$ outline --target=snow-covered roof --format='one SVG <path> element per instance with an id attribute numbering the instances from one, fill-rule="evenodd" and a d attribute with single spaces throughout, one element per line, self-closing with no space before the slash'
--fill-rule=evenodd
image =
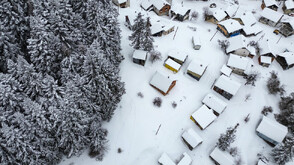
<path id="1" fill-rule="evenodd" d="M 158 22 L 152 23 L 152 26 L 150 27 L 152 35 L 153 34 L 163 31 L 166 31 L 173 27 L 173 26 L 166 22 L 162 21 Z"/>
<path id="2" fill-rule="evenodd" d="M 192 37 L 192 38 L 194 45 L 201 45 L 201 42 L 198 34 L 194 34 Z"/>
<path id="3" fill-rule="evenodd" d="M 152 3 L 154 7 L 160 10 L 160 9 L 166 5 L 171 5 L 165 0 L 151 0 Z"/>
<path id="4" fill-rule="evenodd" d="M 184 7 L 183 7 L 180 5 L 173 5 L 171 10 L 178 14 L 183 15 L 184 15 L 190 10 L 192 9 Z"/>
<path id="5" fill-rule="evenodd" d="M 163 165 L 176 165 L 170 158 L 166 153 L 163 153 L 159 159 L 158 162 L 162 164 Z"/>
<path id="6" fill-rule="evenodd" d="M 263 0 L 266 7 L 273 6 L 273 5 L 278 6 L 275 0 Z"/>
<path id="7" fill-rule="evenodd" d="M 202 105 L 199 109 L 192 114 L 192 116 L 196 122 L 200 125 L 202 129 L 204 129 L 216 119 L 218 117 L 213 113 L 214 112 L 205 105 Z"/>
<path id="8" fill-rule="evenodd" d="M 294 64 L 294 52 L 284 52 L 277 55 L 283 57 L 284 57 L 288 65 Z"/>
<path id="9" fill-rule="evenodd" d="M 185 152 L 184 151 L 182 159 L 180 161 L 177 165 L 190 165 L 192 162 L 192 160 L 190 156 Z"/>
<path id="10" fill-rule="evenodd" d="M 272 57 L 266 56 L 260 56 L 260 62 L 263 63 L 267 64 L 271 64 L 272 63 L 271 59 L 272 61 Z"/>
<path id="11" fill-rule="evenodd" d="M 121 4 L 127 2 L 129 0 L 118 0 L 118 3 Z"/>
<path id="12" fill-rule="evenodd" d="M 150 82 L 150 84 L 154 86 L 163 92 L 166 93 L 170 87 L 171 83 L 172 85 L 173 80 L 171 80 L 168 78 L 164 76 L 160 73 L 159 72 L 155 72 L 155 73 L 152 78 Z"/>
<path id="13" fill-rule="evenodd" d="M 285 126 L 281 124 L 276 121 L 269 118 L 265 116 L 263 116 L 262 120 L 258 127 L 257 127 L 256 131 L 273 140 L 279 143 L 283 141 L 288 132 L 288 128 Z"/>
<path id="14" fill-rule="evenodd" d="M 257 56 L 256 55 L 256 51 L 255 47 L 249 45 L 247 48 L 251 55 Z"/>
<path id="15" fill-rule="evenodd" d="M 258 42 L 260 49 L 260 54 L 261 56 L 266 54 L 271 53 L 273 54 L 270 46 L 268 41 L 265 39 L 263 40 L 262 40 Z"/>
<path id="16" fill-rule="evenodd" d="M 263 162 L 265 161 L 259 160 L 257 165 L 267 165 L 267 163 Z"/>
<path id="17" fill-rule="evenodd" d="M 191 62 L 190 63 L 187 69 L 187 70 L 191 71 L 199 75 L 202 75 L 207 67 L 208 65 L 207 63 L 199 60 L 194 60 Z"/>
<path id="18" fill-rule="evenodd" d="M 264 8 L 264 9 L 261 14 L 261 16 L 272 21 L 276 23 L 283 17 L 283 14 L 280 13 L 268 8 Z"/>
<path id="19" fill-rule="evenodd" d="M 133 58 L 141 60 L 145 60 L 147 55 L 147 52 L 142 50 L 135 50 L 133 54 Z"/>
<path id="20" fill-rule="evenodd" d="M 288 1 L 285 1 L 285 4 L 284 2 L 286 9 L 294 9 L 294 1 L 292 0 L 286 0 Z"/>
<path id="21" fill-rule="evenodd" d="M 242 85 L 238 82 L 226 76 L 223 75 L 222 74 L 216 82 L 215 85 L 216 86 L 233 95 L 235 95 L 241 86 Z"/>
<path id="22" fill-rule="evenodd" d="M 211 158 L 221 165 L 232 165 L 236 164 L 234 162 L 234 158 L 227 152 L 220 150 L 217 146 L 212 152 L 210 155 Z"/>
<path id="23" fill-rule="evenodd" d="M 213 94 L 209 93 L 209 95 L 208 93 L 202 101 L 204 104 L 210 108 L 215 111 L 219 114 L 221 114 L 227 106 L 227 103 L 222 100 Z"/>
<path id="24" fill-rule="evenodd" d="M 228 40 L 230 44 L 229 45 L 227 48 L 226 52 L 229 53 L 236 50 L 244 48 L 246 49 L 247 45 L 246 47 L 246 38 L 242 36 L 244 35 L 237 35 L 239 36 L 235 36 L 228 39 L 230 40 Z"/>
<path id="25" fill-rule="evenodd" d="M 225 20 L 221 22 L 219 22 L 219 24 L 225 27 L 229 34 L 230 33 L 231 33 L 239 30 L 243 28 L 242 27 L 241 24 L 237 21 L 233 19 L 228 19 L 226 20 Z"/>
<path id="26" fill-rule="evenodd" d="M 203 139 L 191 128 L 187 130 L 182 134 L 182 138 L 184 138 L 186 142 L 188 142 L 192 148 L 194 148 L 202 142 L 203 142 Z"/>
<path id="27" fill-rule="evenodd" d="M 181 66 L 181 65 L 176 62 L 170 58 L 169 58 L 165 61 L 165 65 L 166 64 L 177 70 L 179 70 Z"/>
<path id="28" fill-rule="evenodd" d="M 253 24 L 255 25 L 250 26 L 252 25 L 248 26 L 250 25 L 246 26 L 248 25 L 243 26 L 243 31 L 244 31 L 246 35 L 253 35 L 251 34 L 256 35 L 264 30 L 263 29 L 263 28 L 257 24 Z"/>
<path id="29" fill-rule="evenodd" d="M 141 3 L 141 5 L 145 10 L 149 8 L 151 5 L 152 7 L 152 0 L 143 0 Z"/>
<path id="30" fill-rule="evenodd" d="M 229 17 L 233 17 L 236 13 L 239 8 L 239 5 L 232 5 L 228 6 L 225 10 L 225 11 Z"/>
<path id="31" fill-rule="evenodd" d="M 227 65 L 230 67 L 237 68 L 245 71 L 248 65 L 249 61 L 250 60 L 246 57 L 241 56 L 233 54 L 230 54 L 230 56 L 228 60 Z"/>
<path id="32" fill-rule="evenodd" d="M 168 56 L 176 59 L 181 61 L 185 61 L 185 60 L 187 57 L 188 56 L 185 52 L 173 49 L 174 50 L 171 50 L 168 52 Z"/>
<path id="33" fill-rule="evenodd" d="M 249 11 L 239 11 L 241 12 L 237 12 L 235 17 L 233 18 L 240 18 L 242 21 L 244 25 L 250 26 L 256 23 L 257 21 L 253 14 Z"/>
<path id="34" fill-rule="evenodd" d="M 211 9 L 212 15 L 217 21 L 221 21 L 228 15 L 225 13 L 226 12 L 220 9 Z"/>
<path id="35" fill-rule="evenodd" d="M 229 77 L 231 75 L 232 71 L 232 69 L 226 66 L 228 65 L 224 64 L 221 69 L 220 71 L 222 71 L 220 72 Z"/>

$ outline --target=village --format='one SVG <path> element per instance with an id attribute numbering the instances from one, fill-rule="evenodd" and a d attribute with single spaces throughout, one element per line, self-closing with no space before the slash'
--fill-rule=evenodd
<path id="1" fill-rule="evenodd" d="M 112 0 L 119 10 L 123 35 L 122 53 L 126 57 L 122 67 L 126 67 L 122 75 L 133 81 L 126 87 L 133 92 L 127 94 L 131 99 L 125 99 L 125 104 L 131 107 L 128 112 L 133 113 L 135 118 L 129 121 L 126 113 L 123 118 L 137 133 L 131 132 L 129 136 L 121 137 L 123 142 L 136 141 L 141 144 L 137 148 L 128 144 L 121 146 L 127 157 L 136 157 L 132 159 L 119 157 L 121 164 L 149 164 L 155 160 L 161 165 L 194 165 L 198 164 L 207 165 L 211 164 L 224 165 L 269 165 L 274 164 L 267 153 L 275 146 L 283 142 L 289 132 L 287 127 L 276 121 L 274 114 L 264 115 L 260 113 L 264 104 L 269 104 L 277 109 L 277 97 L 268 95 L 265 84 L 272 70 L 277 71 L 279 76 L 285 81 L 286 88 L 293 92 L 294 48 L 294 2 L 290 0 L 282 1 L 269 0 L 247 1 L 225 1 L 159 0 L 145 0 L 141 1 L 129 0 Z M 149 51 L 131 48 L 128 38 L 132 32 L 134 21 L 138 13 L 142 13 L 142 17 L 147 20 L 146 26 L 150 26 L 151 34 L 155 41 L 154 46 L 158 54 L 152 56 Z M 236 145 L 243 151 L 237 156 L 226 150 L 220 149 L 216 144 L 220 134 L 225 132 L 227 128 L 234 126 L 239 132 L 242 126 L 245 131 L 237 135 Z M 117 137 L 121 135 L 125 124 L 121 123 L 115 126 L 119 133 L 109 134 L 116 140 L 115 147 L 120 147 Z M 257 76 L 253 85 L 247 85 L 244 77 L 252 75 Z M 152 103 L 155 94 L 160 100 L 158 105 Z M 150 62 L 150 58 L 159 58 L 154 62 Z M 179 150 L 174 152 L 172 146 L 176 146 Z M 152 132 L 152 134 L 144 135 L 145 132 Z M 157 145 L 151 144 L 153 140 Z M 172 134 L 168 131 L 171 127 Z M 133 105 L 135 98 L 137 103 Z M 118 120 L 121 116 L 115 116 Z M 136 130 L 136 126 L 142 128 Z M 130 140 L 126 137 L 134 137 Z M 117 113 L 122 115 L 122 111 Z M 243 145 L 242 141 L 247 141 Z M 110 158 L 106 161 L 111 162 Z"/>

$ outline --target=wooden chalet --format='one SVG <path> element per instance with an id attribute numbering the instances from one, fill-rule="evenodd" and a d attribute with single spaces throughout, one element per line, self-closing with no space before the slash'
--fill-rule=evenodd
<path id="1" fill-rule="evenodd" d="M 249 50 L 247 49 L 246 38 L 241 35 L 237 35 L 239 36 L 232 37 L 228 39 L 229 43 L 230 43 L 226 50 L 227 55 L 228 54 L 232 53 L 237 55 L 247 57 L 249 54 Z"/>
<path id="2" fill-rule="evenodd" d="M 270 144 L 275 146 L 276 145 L 282 142 L 288 132 L 288 128 L 285 126 L 281 124 L 276 121 L 265 116 L 264 115 L 256 130 L 258 136 L 260 137 Z"/>
<path id="3" fill-rule="evenodd" d="M 163 153 L 159 159 L 158 160 L 159 165 L 176 165 L 166 153 Z"/>
<path id="4" fill-rule="evenodd" d="M 260 55 L 258 59 L 259 64 L 265 67 L 269 67 L 269 66 L 274 60 L 276 56 L 273 53 L 269 44 L 268 40 L 262 40 L 258 42 L 260 49 L 259 55 Z"/>
<path id="5" fill-rule="evenodd" d="M 130 0 L 112 0 L 113 3 L 117 6 L 122 7 L 120 8 L 125 8 L 130 7 Z"/>
<path id="6" fill-rule="evenodd" d="M 192 43 L 193 47 L 195 50 L 199 50 L 201 47 L 201 43 L 200 39 L 198 35 L 193 35 L 192 38 Z"/>
<path id="7" fill-rule="evenodd" d="M 211 9 L 211 10 L 205 17 L 205 21 L 211 22 L 212 23 L 217 24 L 222 21 L 226 19 L 227 18 L 227 14 L 222 10 L 220 9 Z"/>
<path id="8" fill-rule="evenodd" d="M 147 58 L 147 52 L 142 50 L 135 50 L 133 53 L 133 62 L 140 65 L 144 66 Z"/>
<path id="9" fill-rule="evenodd" d="M 229 100 L 236 94 L 241 86 L 242 85 L 238 82 L 224 75 L 221 75 L 214 84 L 213 89 L 215 91 L 221 95 L 225 98 Z"/>
<path id="10" fill-rule="evenodd" d="M 277 55 L 276 60 L 281 66 L 284 70 L 286 70 L 292 68 L 294 65 L 294 52 L 290 52 L 286 51 L 288 52 L 284 52 Z"/>
<path id="11" fill-rule="evenodd" d="M 283 36 L 288 37 L 294 34 L 294 20 L 287 20 L 283 21 L 279 30 L 279 31 Z"/>
<path id="12" fill-rule="evenodd" d="M 244 25 L 241 31 L 241 35 L 242 34 L 247 37 L 255 36 L 259 34 L 263 31 L 263 28 L 257 24 L 255 24 L 251 26 L 247 25 Z"/>
<path id="13" fill-rule="evenodd" d="M 256 24 L 257 21 L 253 14 L 251 12 L 240 10 L 238 10 L 236 14 L 231 18 L 237 20 L 241 25 L 252 26 L 252 25 Z"/>
<path id="14" fill-rule="evenodd" d="M 202 61 L 198 60 L 193 60 L 189 65 L 187 69 L 187 74 L 198 81 L 199 81 L 205 72 L 207 68 L 208 64 Z"/>
<path id="15" fill-rule="evenodd" d="M 177 165 L 191 165 L 192 161 L 191 157 L 190 157 L 185 151 L 182 155 L 181 159 Z"/>
<path id="16" fill-rule="evenodd" d="M 231 5 L 227 7 L 224 11 L 227 15 L 227 18 L 233 18 L 237 12 L 239 8 L 239 5 Z"/>
<path id="17" fill-rule="evenodd" d="M 181 65 L 183 65 L 183 64 L 186 60 L 188 57 L 188 55 L 184 52 L 182 52 L 178 50 L 172 49 L 174 50 L 170 50 L 167 55 L 168 55 L 168 58 L 170 58 L 175 61 Z"/>
<path id="18" fill-rule="evenodd" d="M 169 15 L 169 12 L 171 8 L 171 5 L 165 0 L 154 0 L 152 1 L 153 7 L 153 9 L 156 14 L 160 16 L 165 15 Z"/>
<path id="19" fill-rule="evenodd" d="M 150 82 L 149 82 L 151 86 L 157 90 L 164 95 L 164 96 L 168 94 L 172 88 L 176 85 L 176 81 L 175 80 L 171 80 L 167 77 L 166 77 L 160 73 L 159 72 L 155 72 L 155 73 L 152 78 Z"/>
<path id="20" fill-rule="evenodd" d="M 176 73 L 180 70 L 181 66 L 181 65 L 170 58 L 166 58 L 168 59 L 164 62 L 164 66 L 175 73 Z"/>
<path id="21" fill-rule="evenodd" d="M 151 28 L 150 26 L 152 36 L 156 37 L 160 37 L 166 35 L 167 35 L 174 31 L 174 26 L 167 25 L 169 24 L 164 25 L 159 22 L 155 22 L 157 23 L 152 24 Z"/>
<path id="22" fill-rule="evenodd" d="M 285 14 L 293 14 L 294 12 L 294 1 L 292 0 L 286 0 L 284 3 L 283 8 L 282 8 Z"/>
<path id="23" fill-rule="evenodd" d="M 239 75 L 244 76 L 248 66 L 249 62 L 249 58 L 233 54 L 230 54 L 229 57 L 227 64 L 228 67 L 232 69 L 232 72 Z"/>
<path id="24" fill-rule="evenodd" d="M 283 14 L 280 14 L 280 13 L 268 8 L 265 8 L 262 12 L 259 21 L 260 22 L 264 24 L 266 24 L 273 27 L 277 26 L 277 25 L 281 20 L 283 16 Z"/>
<path id="25" fill-rule="evenodd" d="M 226 109 L 227 105 L 228 104 L 221 99 L 215 95 L 211 93 L 210 93 L 206 95 L 202 101 L 202 103 L 206 105 L 208 108 L 212 109 L 215 115 L 218 116 Z"/>
<path id="26" fill-rule="evenodd" d="M 239 22 L 233 19 L 229 19 L 218 23 L 217 25 L 217 29 L 227 37 L 227 38 L 239 35 L 241 31 L 242 27 Z"/>
<path id="27" fill-rule="evenodd" d="M 278 5 L 276 1 L 274 0 L 262 0 L 261 8 L 263 9 L 268 8 L 272 10 L 273 10 L 277 11 L 278 9 Z"/>
<path id="28" fill-rule="evenodd" d="M 182 22 L 189 19 L 189 14 L 190 16 L 191 9 L 181 8 L 183 7 L 180 7 L 176 8 L 172 8 L 170 14 L 171 14 L 171 18 L 173 18 L 174 19 Z"/>
<path id="29" fill-rule="evenodd" d="M 221 150 L 217 147 L 216 146 L 212 152 L 211 151 L 210 157 L 215 163 L 217 165 L 235 165 L 235 161 L 233 157 L 228 153 L 230 152 L 223 151 Z"/>
<path id="30" fill-rule="evenodd" d="M 203 142 L 203 139 L 191 128 L 187 130 L 182 134 L 182 138 L 184 142 L 188 147 L 191 151 Z"/>
<path id="31" fill-rule="evenodd" d="M 217 117 L 213 112 L 213 111 L 206 106 L 207 105 L 203 105 L 191 115 L 190 119 L 198 126 L 199 126 L 200 129 L 203 130 L 209 126 Z"/>

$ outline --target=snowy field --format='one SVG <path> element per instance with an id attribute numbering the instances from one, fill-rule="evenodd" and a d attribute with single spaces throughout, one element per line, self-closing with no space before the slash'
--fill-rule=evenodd
<path id="1" fill-rule="evenodd" d="M 111 121 L 105 125 L 109 132 L 109 151 L 102 162 L 89 158 L 86 153 L 78 157 L 65 160 L 59 165 L 154 165 L 162 153 L 166 152 L 174 161 L 179 160 L 183 152 L 187 152 L 193 159 L 193 165 L 214 165 L 213 161 L 208 157 L 221 133 L 225 132 L 228 127 L 240 124 L 236 135 L 238 139 L 231 145 L 239 148 L 242 156 L 243 164 L 255 165 L 258 159 L 257 154 L 261 153 L 269 158 L 268 154 L 272 148 L 256 134 L 255 130 L 260 119 L 263 106 L 272 106 L 275 114 L 279 111 L 278 106 L 279 96 L 269 95 L 266 86 L 266 82 L 272 70 L 277 71 L 278 75 L 288 94 L 294 91 L 294 68 L 284 71 L 275 60 L 267 69 L 258 64 L 257 57 L 251 60 L 252 65 L 251 70 L 261 73 L 255 87 L 243 85 L 246 81 L 241 77 L 233 73 L 232 78 L 243 84 L 240 89 L 230 101 L 226 100 L 211 89 L 214 82 L 220 75 L 221 66 L 227 63 L 228 58 L 220 48 L 217 41 L 227 39 L 219 31 L 214 38 L 210 41 L 216 30 L 216 25 L 203 20 L 202 8 L 215 1 L 217 6 L 224 9 L 228 6 L 228 2 L 221 0 L 215 0 L 207 2 L 184 0 L 183 5 L 199 13 L 199 18 L 195 21 L 187 21 L 183 22 L 173 21 L 167 16 L 158 16 L 153 12 L 147 12 L 141 9 L 139 0 L 131 0 L 131 8 L 119 9 L 119 19 L 122 32 L 122 53 L 125 58 L 121 65 L 121 75 L 126 87 L 126 93 L 123 98 Z M 168 22 L 179 29 L 174 39 L 175 31 L 166 36 L 155 38 L 155 49 L 162 53 L 163 60 L 152 64 L 148 59 L 145 67 L 132 63 L 132 54 L 133 50 L 128 39 L 132 32 L 124 26 L 126 14 L 133 18 L 139 12 L 156 20 Z M 202 105 L 201 101 L 207 93 L 213 93 L 228 103 L 226 110 L 209 126 L 205 130 L 201 130 L 190 119 L 190 115 Z M 262 33 L 249 39 L 257 41 L 263 34 L 268 38 L 275 54 L 280 53 L 286 49 L 294 51 L 294 36 L 286 38 L 282 37 L 277 45 L 280 36 L 273 33 L 274 28 L 257 22 L 263 29 Z M 177 80 L 177 84 L 166 97 L 162 95 L 148 84 L 156 70 L 167 75 L 172 79 Z M 167 52 L 172 49 L 177 49 L 185 52 L 189 55 L 187 60 L 179 72 L 175 74 L 162 65 L 167 56 Z M 200 81 L 196 81 L 185 73 L 190 61 L 199 59 L 209 64 L 207 69 Z M 181 139 L 182 133 L 192 127 L 205 141 L 191 152 Z M 261 1 L 245 0 L 239 0 L 241 8 L 249 11 L 256 10 L 255 18 L 259 20 L 261 9 Z M 202 43 L 201 50 L 192 49 L 191 37 L 194 33 L 188 26 L 196 27 Z M 161 97 L 163 101 L 160 108 L 154 106 L 152 102 L 155 97 Z M 183 0 L 173 0 L 173 5 L 180 5 Z M 244 119 L 250 113 L 250 121 L 245 124 Z M 138 91 L 144 94 L 143 99 L 137 96 Z M 178 106 L 174 109 L 171 104 L 174 100 Z M 156 131 L 161 124 L 161 128 L 156 136 Z M 246 102 L 245 99 L 249 93 L 250 97 Z M 117 153 L 119 148 L 123 149 L 121 153 Z M 278 11 L 282 13 L 281 6 Z M 268 116 L 273 118 L 273 113 Z"/>

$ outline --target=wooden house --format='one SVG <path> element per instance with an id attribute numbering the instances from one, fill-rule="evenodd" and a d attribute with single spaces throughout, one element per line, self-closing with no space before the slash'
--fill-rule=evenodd
<path id="1" fill-rule="evenodd" d="M 183 52 L 173 49 L 174 50 L 170 50 L 167 55 L 168 55 L 168 58 L 170 58 L 175 61 L 181 65 L 183 65 L 183 64 L 186 60 L 188 57 L 188 55 L 184 52 Z"/>
<path id="2" fill-rule="evenodd" d="M 176 73 L 180 70 L 181 66 L 181 65 L 170 58 L 166 58 L 168 59 L 164 62 L 164 66 L 175 73 Z"/>
<path id="3" fill-rule="evenodd" d="M 171 8 L 171 5 L 165 0 L 154 0 L 152 1 L 153 7 L 153 9 L 156 14 L 160 16 L 165 15 L 169 15 L 169 12 Z"/>
<path id="4" fill-rule="evenodd" d="M 140 65 L 144 66 L 147 58 L 147 52 L 142 50 L 135 50 L 133 53 L 133 62 Z"/>
<path id="5" fill-rule="evenodd" d="M 171 18 L 172 18 L 179 21 L 184 22 L 182 21 L 188 20 L 190 15 L 191 9 L 181 8 L 183 7 L 180 7 L 176 8 L 172 8 L 170 14 L 171 14 Z"/>
<path id="6" fill-rule="evenodd" d="M 283 8 L 282 8 L 285 14 L 290 14 L 294 13 L 294 1 L 292 0 L 286 0 L 284 3 Z"/>
<path id="7" fill-rule="evenodd" d="M 218 116 L 226 109 L 227 105 L 228 104 L 221 99 L 215 95 L 211 93 L 210 93 L 206 95 L 202 101 L 202 103 L 206 105 L 208 108 L 212 109 L 215 115 Z"/>
<path id="8" fill-rule="evenodd" d="M 191 157 L 190 157 L 185 151 L 182 155 L 181 159 L 177 165 L 191 165 L 192 161 Z"/>
<path id="9" fill-rule="evenodd" d="M 241 35 L 237 35 L 239 36 L 232 37 L 228 39 L 229 43 L 230 43 L 226 50 L 227 55 L 228 54 L 232 53 L 240 56 L 244 56 L 245 57 L 249 55 L 249 50 L 247 49 L 246 38 L 245 38 Z"/>
<path id="10" fill-rule="evenodd" d="M 207 105 L 202 105 L 201 107 L 192 114 L 190 118 L 196 125 L 200 127 L 201 130 L 203 130 L 209 126 L 217 117 L 213 112 L 213 111 L 206 106 Z"/>
<path id="11" fill-rule="evenodd" d="M 223 151 L 221 150 L 217 147 L 216 146 L 212 152 L 211 151 L 210 157 L 215 163 L 217 165 L 235 165 L 235 161 L 233 157 L 228 153 L 230 152 Z"/>
<path id="12" fill-rule="evenodd" d="M 238 10 L 234 17 L 231 18 L 234 19 L 238 21 L 241 25 L 251 26 L 255 24 L 256 24 L 257 21 L 253 14 L 251 12 L 240 10 Z"/>
<path id="13" fill-rule="evenodd" d="M 278 5 L 276 1 L 274 0 L 262 0 L 261 8 L 263 9 L 268 8 L 272 10 L 273 10 L 277 11 L 278 9 Z"/>
<path id="14" fill-rule="evenodd" d="M 229 38 L 230 37 L 236 36 L 240 34 L 242 27 L 239 22 L 233 19 L 227 19 L 227 20 L 220 22 L 217 24 L 217 29 L 227 37 Z"/>
<path id="15" fill-rule="evenodd" d="M 200 39 L 198 35 L 193 35 L 192 37 L 192 41 L 193 47 L 195 50 L 199 50 L 201 47 L 201 43 Z"/>
<path id="16" fill-rule="evenodd" d="M 263 67 L 268 67 L 274 60 L 276 56 L 273 53 L 269 44 L 268 40 L 262 40 L 258 42 L 260 48 L 259 55 L 260 55 L 258 59 L 260 65 L 265 66 Z"/>
<path id="17" fill-rule="evenodd" d="M 224 97 L 229 100 L 236 94 L 241 86 L 242 85 L 238 82 L 224 75 L 221 75 L 214 84 L 213 89 L 215 91 Z"/>
<path id="18" fill-rule="evenodd" d="M 188 147 L 191 151 L 203 142 L 203 139 L 191 128 L 187 130 L 182 134 L 182 138 L 184 142 Z"/>
<path id="19" fill-rule="evenodd" d="M 228 67 L 232 69 L 232 72 L 239 75 L 244 76 L 248 66 L 249 62 L 249 58 L 246 57 L 233 54 L 230 54 L 229 57 L 227 64 Z"/>
<path id="20" fill-rule="evenodd" d="M 224 64 L 221 69 L 220 72 L 221 70 L 221 75 L 226 75 L 224 76 L 230 77 L 231 73 L 232 73 L 232 69 L 230 68 L 225 64 Z"/>
<path id="21" fill-rule="evenodd" d="M 276 121 L 269 118 L 265 116 L 264 115 L 256 130 L 258 136 L 265 140 L 267 142 L 275 146 L 276 145 L 282 142 L 288 132 L 288 128 L 285 126 L 281 124 Z"/>
<path id="22" fill-rule="evenodd" d="M 176 165 L 166 153 L 163 153 L 159 159 L 158 158 L 158 163 L 161 165 Z"/>
<path id="23" fill-rule="evenodd" d="M 267 56 L 260 56 L 258 59 L 259 64 L 264 67 L 269 67 L 270 66 L 272 62 L 272 58 Z"/>
<path id="24" fill-rule="evenodd" d="M 293 67 L 294 65 L 294 52 L 285 52 L 278 54 L 276 58 L 276 60 L 281 66 L 284 70 L 286 70 Z"/>
<path id="25" fill-rule="evenodd" d="M 153 2 L 152 4 L 153 0 L 145 0 L 143 1 L 142 1 L 141 5 L 140 3 L 141 8 L 145 10 L 146 11 L 152 10 L 153 8 Z"/>
<path id="26" fill-rule="evenodd" d="M 255 24 L 251 26 L 244 25 L 241 31 L 241 35 L 242 34 L 247 37 L 255 36 L 259 34 L 263 31 L 263 28 L 257 24 Z"/>
<path id="27" fill-rule="evenodd" d="M 156 71 L 152 78 L 150 82 L 149 82 L 151 86 L 157 90 L 164 95 L 164 96 L 168 94 L 172 88 L 176 85 L 176 81 L 175 80 L 171 80 L 167 77 L 163 76 L 161 73 L 157 72 Z"/>
<path id="28" fill-rule="evenodd" d="M 207 14 L 205 17 L 205 21 L 211 22 L 212 23 L 217 24 L 222 21 L 226 19 L 227 15 L 223 10 L 219 9 L 210 9 L 212 10 L 208 13 Z"/>
<path id="29" fill-rule="evenodd" d="M 120 8 L 125 8 L 130 7 L 130 0 L 112 0 L 113 3 L 117 6 L 122 7 Z"/>
<path id="30" fill-rule="evenodd" d="M 231 18 L 234 17 L 238 10 L 239 9 L 239 5 L 231 5 L 227 7 L 224 11 L 227 15 L 227 18 Z"/>
<path id="31" fill-rule="evenodd" d="M 202 77 L 205 72 L 207 68 L 208 64 L 202 61 L 198 60 L 193 60 L 189 65 L 187 69 L 187 74 L 198 81 L 199 81 L 201 77 Z"/>
<path id="32" fill-rule="evenodd" d="M 280 13 L 268 8 L 265 8 L 262 12 L 259 21 L 260 22 L 264 24 L 266 24 L 270 26 L 275 27 L 281 20 L 283 16 L 283 14 L 280 14 Z"/>
<path id="33" fill-rule="evenodd" d="M 151 25 L 153 26 L 150 27 L 152 36 L 156 37 L 160 37 L 166 35 L 167 35 L 174 31 L 174 26 L 167 25 L 169 24 L 164 25 L 158 22 L 155 23 Z"/>
<path id="34" fill-rule="evenodd" d="M 287 21 L 283 21 L 279 30 L 279 31 L 283 36 L 288 37 L 294 34 L 294 20 L 285 20 Z"/>

